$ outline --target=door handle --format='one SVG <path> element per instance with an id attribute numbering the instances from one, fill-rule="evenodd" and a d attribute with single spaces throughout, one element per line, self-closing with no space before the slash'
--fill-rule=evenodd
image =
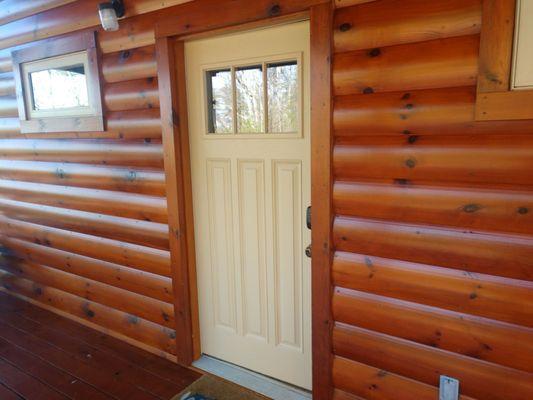
<path id="1" fill-rule="evenodd" d="M 312 258 L 312 249 L 311 245 L 308 245 L 305 250 L 305 253 L 308 258 Z"/>
<path id="2" fill-rule="evenodd" d="M 311 230 L 311 206 L 308 206 L 306 212 L 306 224 L 308 229 Z"/>

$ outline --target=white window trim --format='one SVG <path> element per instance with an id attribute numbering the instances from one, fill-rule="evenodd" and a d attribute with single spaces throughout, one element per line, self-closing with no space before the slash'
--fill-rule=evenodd
<path id="1" fill-rule="evenodd" d="M 54 118 L 84 116 L 96 116 L 97 112 L 94 93 L 91 93 L 91 85 L 88 84 L 92 78 L 89 66 L 89 61 L 88 50 L 29 62 L 21 64 L 24 93 L 24 100 L 29 119 L 42 118 Z M 36 110 L 34 109 L 32 88 L 30 78 L 31 73 L 54 68 L 65 67 L 83 64 L 86 78 L 86 85 L 89 103 L 89 107 L 80 107 L 64 108 L 52 110 Z"/>

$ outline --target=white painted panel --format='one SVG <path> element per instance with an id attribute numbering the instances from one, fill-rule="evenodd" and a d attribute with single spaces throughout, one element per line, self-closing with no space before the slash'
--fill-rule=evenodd
<path id="1" fill-rule="evenodd" d="M 211 272 L 213 277 L 212 284 L 214 319 L 216 325 L 221 325 L 236 330 L 235 281 L 233 247 L 233 225 L 232 209 L 230 160 L 216 160 L 208 159 L 207 164 L 207 183 L 209 224 L 210 238 L 209 242 L 211 249 Z"/>
<path id="2" fill-rule="evenodd" d="M 514 58 L 513 79 L 513 89 L 533 89 L 533 0 L 517 0 L 517 8 L 515 32 Z"/>
<path id="3" fill-rule="evenodd" d="M 264 160 L 239 160 L 238 165 L 239 193 L 239 211 L 241 262 L 243 325 L 245 334 L 250 334 L 267 339 L 267 284 L 265 247 L 266 243 L 265 230 Z"/>
<path id="4" fill-rule="evenodd" d="M 302 246 L 301 235 L 302 224 L 301 183 L 301 161 L 296 160 L 292 161 L 274 161 L 273 166 L 274 186 L 273 184 L 275 235 L 274 239 L 275 253 L 275 283 L 277 343 L 300 348 L 301 342 L 301 282 L 302 264 L 301 260 L 302 254 L 301 250 Z"/>

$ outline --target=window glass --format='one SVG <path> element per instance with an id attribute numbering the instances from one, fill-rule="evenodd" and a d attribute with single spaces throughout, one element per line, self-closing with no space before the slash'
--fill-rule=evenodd
<path id="1" fill-rule="evenodd" d="M 237 131 L 240 133 L 259 133 L 264 132 L 264 108 L 263 104 L 264 100 L 263 83 L 263 69 L 262 65 L 237 68 L 235 72 L 236 90 L 237 116 Z"/>
<path id="2" fill-rule="evenodd" d="M 267 65 L 268 108 L 268 131 L 272 133 L 277 133 L 296 132 L 298 129 L 298 68 L 296 60 L 291 62 L 273 63 Z"/>
<path id="3" fill-rule="evenodd" d="M 48 110 L 55 110 L 69 108 L 89 107 L 89 102 L 85 69 L 83 64 L 53 68 L 51 68 L 30 73 L 30 80 L 33 109 L 37 111 Z"/>
<path id="4" fill-rule="evenodd" d="M 224 70 L 208 71 L 206 80 L 207 84 L 208 118 L 208 125 L 209 133 L 233 133 L 233 99 L 232 78 L 231 69 L 222 69 Z"/>
<path id="5" fill-rule="evenodd" d="M 208 134 L 223 134 L 298 133 L 300 126 L 299 97 L 299 63 L 295 60 L 279 62 L 264 62 L 247 66 L 229 66 L 225 68 L 206 72 L 207 108 Z"/>

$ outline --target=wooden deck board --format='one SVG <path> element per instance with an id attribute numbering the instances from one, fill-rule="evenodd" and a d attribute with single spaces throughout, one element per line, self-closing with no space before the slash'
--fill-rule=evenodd
<path id="1" fill-rule="evenodd" d="M 29 375 L 41 382 L 53 387 L 57 390 L 71 398 L 89 398 L 92 400 L 106 400 L 108 396 L 72 375 L 53 366 L 21 348 L 5 340 L 0 338 L 0 358 L 10 363 L 21 370 L 25 371 Z"/>
<path id="2" fill-rule="evenodd" d="M 19 400 L 23 399 L 23 398 L 1 383 L 0 384 L 0 398 L 4 400 Z"/>
<path id="3" fill-rule="evenodd" d="M 0 293 L 0 399 L 30 399 L 34 398 L 47 399 L 50 392 L 51 399 L 57 398 L 82 399 L 89 398 L 98 400 L 111 399 L 170 399 L 199 377 L 198 373 L 174 364 L 157 356 L 81 325 L 4 293 Z M 28 392 L 20 392 L 21 387 Z"/>

